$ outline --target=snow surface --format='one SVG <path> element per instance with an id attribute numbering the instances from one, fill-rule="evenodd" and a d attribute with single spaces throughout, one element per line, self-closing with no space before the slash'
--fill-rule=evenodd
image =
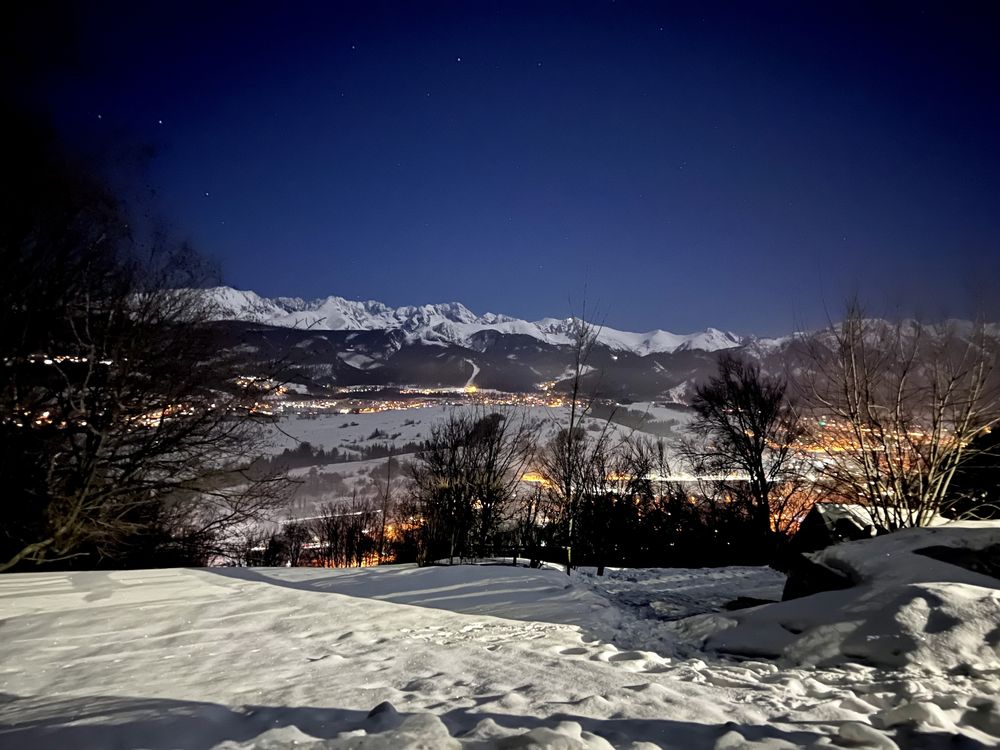
<path id="1" fill-rule="evenodd" d="M 839 664 L 859 660 L 880 667 L 895 667 L 918 673 L 991 674 L 1000 678 L 1000 580 L 914 552 L 935 545 L 980 549 L 1000 543 L 1000 525 L 995 522 L 955 522 L 941 527 L 905 530 L 873 539 L 837 545 L 815 554 L 814 560 L 843 573 L 859 585 L 727 616 L 715 615 L 687 622 L 688 631 L 705 637 L 705 646 L 719 651 L 752 656 L 782 657 L 796 664 Z"/>
<path id="2" fill-rule="evenodd" d="M 238 290 L 226 286 L 205 290 L 214 308 L 213 317 L 222 320 L 240 320 L 276 326 L 316 330 L 401 330 L 409 340 L 433 344 L 449 343 L 469 347 L 472 336 L 482 331 L 526 335 L 552 345 L 571 345 L 575 319 L 547 318 L 533 322 L 493 313 L 478 316 L 459 302 L 393 308 L 376 301 L 355 301 L 335 296 L 312 300 L 282 297 L 265 298 L 252 291 Z M 697 349 L 711 351 L 739 346 L 744 340 L 735 334 L 711 328 L 693 334 L 674 334 L 660 329 L 638 334 L 599 326 L 598 340 L 612 349 L 631 352 L 641 355 Z"/>
<path id="3" fill-rule="evenodd" d="M 668 570 L 614 570 L 601 579 L 589 570 L 568 579 L 560 570 L 482 565 L 423 568 L 403 566 L 337 571 L 302 569 L 228 569 L 16 574 L 0 577 L 3 640 L 0 646 L 0 747 L 5 748 L 530 748 L 870 748 L 987 747 L 1000 742 L 1000 672 L 970 632 L 984 632 L 986 645 L 998 627 L 995 613 L 978 605 L 962 613 L 963 632 L 949 620 L 924 628 L 934 663 L 897 665 L 860 663 L 857 657 L 811 666 L 787 657 L 738 661 L 695 650 L 683 615 L 716 608 L 738 595 L 776 598 L 782 578 L 768 569 Z M 929 623 L 938 617 L 939 603 L 980 603 L 1000 582 L 934 560 L 916 561 L 911 550 L 930 544 L 977 544 L 998 535 L 997 525 L 963 526 L 954 534 L 918 532 L 857 543 L 824 553 L 868 577 L 888 572 L 878 598 L 863 595 L 871 577 L 856 591 L 849 617 L 865 622 L 897 592 L 917 584 L 940 598 L 925 598 Z M 817 627 L 844 621 L 844 612 L 824 606 L 824 595 L 746 610 L 724 632 L 732 633 L 766 620 L 765 614 L 795 605 Z M 899 634 L 915 633 L 920 617 L 895 619 Z M 942 650 L 946 631 L 956 636 L 949 657 Z M 693 622 L 722 621 L 723 616 L 701 614 Z"/>

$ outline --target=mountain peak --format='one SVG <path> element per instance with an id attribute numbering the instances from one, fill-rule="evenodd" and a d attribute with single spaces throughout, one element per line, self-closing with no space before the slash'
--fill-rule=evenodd
<path id="1" fill-rule="evenodd" d="M 469 348 L 472 336 L 486 329 L 500 333 L 525 335 L 553 345 L 571 344 L 573 331 L 577 322 L 575 318 L 546 318 L 533 322 L 493 313 L 478 316 L 460 302 L 429 304 L 392 308 L 376 300 L 354 301 L 336 295 L 310 301 L 295 297 L 265 298 L 250 290 L 239 290 L 228 287 L 217 287 L 205 290 L 216 312 L 213 317 L 219 320 L 237 320 L 281 327 L 322 330 L 401 330 L 409 340 L 433 344 L 453 344 Z M 676 334 L 662 330 L 635 333 L 599 326 L 598 342 L 614 350 L 631 352 L 640 355 L 691 350 L 712 351 L 739 346 L 743 341 L 742 336 L 712 328 L 690 334 Z"/>

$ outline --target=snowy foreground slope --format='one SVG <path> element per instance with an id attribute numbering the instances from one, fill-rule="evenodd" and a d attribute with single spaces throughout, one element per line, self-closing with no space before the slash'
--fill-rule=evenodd
<path id="1" fill-rule="evenodd" d="M 1000 541 L 997 527 L 975 525 L 899 535 L 829 550 L 824 557 L 860 582 L 831 607 L 826 594 L 736 613 L 710 614 L 736 595 L 777 598 L 782 576 L 761 568 L 614 571 L 603 579 L 586 572 L 569 580 L 560 571 L 490 566 L 418 569 L 406 566 L 359 570 L 237 569 L 28 574 L 0 576 L 0 748 L 449 748 L 591 747 L 742 748 L 832 747 L 859 748 L 990 747 L 1000 741 L 999 580 L 912 553 L 929 545 L 984 547 Z M 705 642 L 723 650 L 744 651 L 756 631 L 770 657 L 740 661 L 697 649 Z M 843 646 L 854 635 L 868 650 Z"/>

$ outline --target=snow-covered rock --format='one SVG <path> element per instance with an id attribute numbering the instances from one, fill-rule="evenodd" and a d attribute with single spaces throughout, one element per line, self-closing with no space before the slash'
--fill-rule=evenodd
<path id="1" fill-rule="evenodd" d="M 841 665 L 852 662 L 925 673 L 1000 675 L 1000 580 L 918 553 L 921 549 L 937 546 L 983 549 L 1000 542 L 1000 525 L 996 522 L 958 522 L 932 528 L 908 529 L 880 537 L 832 546 L 812 556 L 817 562 L 845 574 L 859 584 L 847 589 L 826 592 L 740 612 L 695 617 L 680 626 L 690 636 L 703 637 L 705 646 L 716 651 L 755 657 L 783 658 L 800 665 Z"/>

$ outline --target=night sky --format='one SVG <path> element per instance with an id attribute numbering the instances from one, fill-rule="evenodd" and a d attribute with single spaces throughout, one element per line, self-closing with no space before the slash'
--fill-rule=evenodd
<path id="1" fill-rule="evenodd" d="M 878 312 L 914 313 L 930 318 L 986 313 L 1000 319 L 1000 18 L 995 3 L 787 3 L 475 2 L 85 4 L 60 19 L 71 25 L 77 48 L 71 64 L 49 72 L 35 92 L 72 146 L 91 153 L 121 154 L 141 143 L 156 149 L 144 175 L 169 226 L 220 262 L 226 283 L 269 295 L 342 296 L 399 305 L 458 300 L 477 312 L 496 311 L 531 319 L 575 313 L 584 298 L 615 328 L 690 331 L 710 326 L 766 335 L 821 322 L 856 291 Z"/>

